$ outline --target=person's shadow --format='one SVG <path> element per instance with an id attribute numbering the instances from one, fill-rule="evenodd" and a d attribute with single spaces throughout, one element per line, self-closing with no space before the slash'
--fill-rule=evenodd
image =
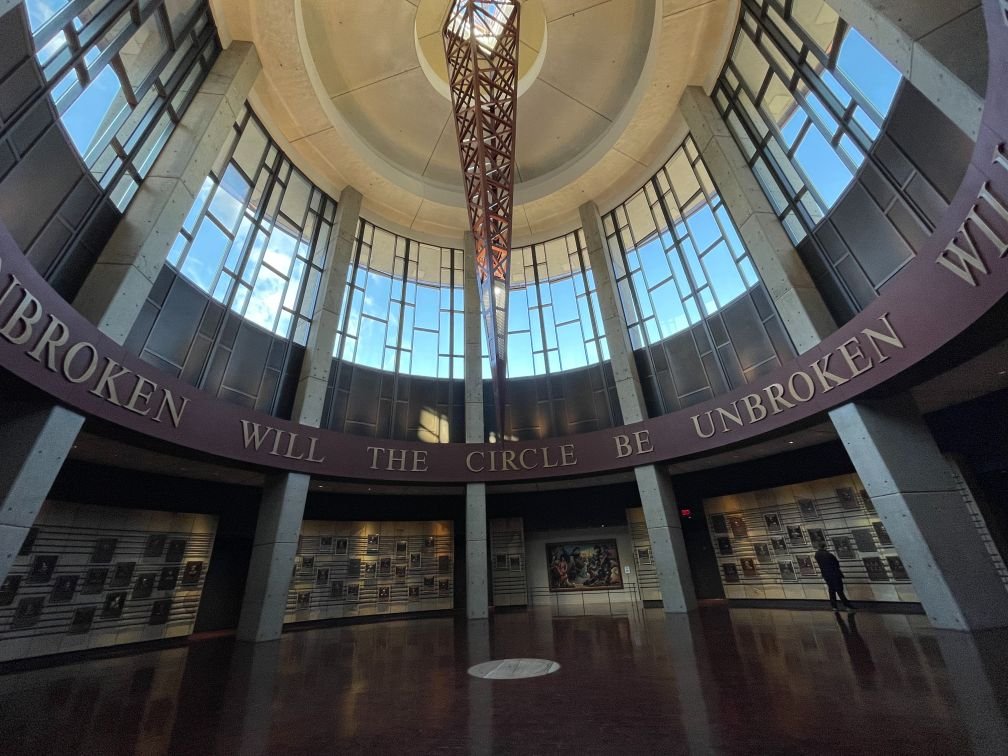
<path id="1" fill-rule="evenodd" d="M 846 623 L 840 613 L 835 613 L 836 620 L 840 628 L 851 664 L 859 685 L 863 689 L 871 689 L 875 687 L 875 678 L 876 668 L 868 646 L 858 631 L 855 615 L 849 613 Z"/>

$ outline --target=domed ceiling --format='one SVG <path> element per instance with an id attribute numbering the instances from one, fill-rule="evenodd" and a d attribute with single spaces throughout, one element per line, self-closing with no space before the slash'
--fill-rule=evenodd
<path id="1" fill-rule="evenodd" d="M 226 45 L 230 39 L 254 41 L 264 66 L 250 99 L 256 111 L 299 167 L 334 195 L 349 183 L 363 193 L 368 218 L 414 236 L 457 246 L 467 225 L 453 121 L 446 87 L 440 31 L 450 0 L 215 0 L 211 3 Z M 676 109 L 685 85 L 711 86 L 722 66 L 738 12 L 738 0 L 524 0 L 522 13 L 514 244 L 544 239 L 578 226 L 578 206 L 591 199 L 604 208 L 626 198 L 650 177 L 686 131 Z"/>

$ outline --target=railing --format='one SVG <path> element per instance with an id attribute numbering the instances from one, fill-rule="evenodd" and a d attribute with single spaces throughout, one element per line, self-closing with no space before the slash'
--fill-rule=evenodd
<path id="1" fill-rule="evenodd" d="M 608 616 L 640 616 L 643 606 L 638 584 L 627 584 L 623 588 L 603 590 L 552 591 L 546 586 L 528 586 L 530 607 L 549 606 L 554 616 L 585 616 L 589 615 Z"/>

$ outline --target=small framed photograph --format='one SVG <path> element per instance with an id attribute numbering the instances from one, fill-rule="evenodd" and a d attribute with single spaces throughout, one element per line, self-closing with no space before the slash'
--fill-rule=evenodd
<path id="1" fill-rule="evenodd" d="M 7 575 L 0 587 L 0 606 L 8 606 L 12 604 L 22 581 L 22 576 L 18 575 Z"/>
<path id="2" fill-rule="evenodd" d="M 423 588 L 434 588 L 435 584 L 435 578 L 432 576 L 423 576 Z"/>
<path id="3" fill-rule="evenodd" d="M 901 558 L 897 556 L 888 556 L 886 559 L 894 580 L 900 580 L 905 581 L 910 579 Z"/>
<path id="4" fill-rule="evenodd" d="M 390 557 L 380 557 L 378 565 L 378 574 L 384 576 L 389 576 L 392 572 L 392 561 Z"/>
<path id="5" fill-rule="evenodd" d="M 868 579 L 873 582 L 888 582 L 889 579 L 882 559 L 878 557 L 867 557 L 862 559 L 863 564 L 867 572 Z"/>
<path id="6" fill-rule="evenodd" d="M 438 574 L 448 574 L 451 570 L 451 557 L 447 555 L 440 555 L 438 558 Z M 517 558 L 519 567 L 518 568 L 520 571 L 520 555 L 510 555 L 509 560 L 512 570 L 514 570 L 515 559 Z"/>
<path id="7" fill-rule="evenodd" d="M 762 542 L 755 542 L 753 545 L 756 558 L 759 563 L 770 563 L 772 559 L 770 552 L 770 547 L 768 543 L 760 541 Z"/>
<path id="8" fill-rule="evenodd" d="M 96 594 L 104 591 L 105 582 L 109 573 L 109 568 L 89 568 L 85 573 L 81 591 L 82 594 Z"/>
<path id="9" fill-rule="evenodd" d="M 809 541 L 813 546 L 817 546 L 821 543 L 825 543 L 826 539 L 823 528 L 808 528 L 807 531 Z"/>
<path id="10" fill-rule="evenodd" d="M 787 552 L 788 550 L 786 539 L 783 536 L 771 537 L 771 545 L 774 552 L 778 554 Z"/>
<path id="11" fill-rule="evenodd" d="M 101 614 L 101 618 L 119 618 L 122 614 L 127 596 L 126 592 L 113 592 L 105 595 L 104 601 Z"/>
<path id="12" fill-rule="evenodd" d="M 68 634 L 84 634 L 88 632 L 92 626 L 96 610 L 95 606 L 89 607 L 75 608 L 68 631 L 67 629 Z"/>
<path id="13" fill-rule="evenodd" d="M 436 544 L 436 538 L 432 535 L 428 535 L 430 536 L 425 536 L 424 541 L 424 547 L 430 549 L 435 548 Z"/>
<path id="14" fill-rule="evenodd" d="M 726 536 L 721 536 L 716 539 L 716 543 L 718 550 L 721 555 L 732 555 L 734 554 L 732 543 L 730 538 Z"/>
<path id="15" fill-rule="evenodd" d="M 516 572 L 522 572 L 522 558 L 520 554 L 510 554 L 508 557 L 509 571 Z M 447 560 L 447 557 L 439 557 L 439 573 L 443 573 L 448 572 L 447 564 L 442 570 L 441 559 Z"/>
<path id="16" fill-rule="evenodd" d="M 732 515 L 728 517 L 728 522 L 731 533 L 735 538 L 748 538 L 748 529 L 743 516 L 741 515 Z"/>
<path id="17" fill-rule="evenodd" d="M 28 532 L 19 549 L 18 556 L 23 556 L 31 554 L 35 543 L 39 534 L 39 528 L 35 527 L 31 527 Z"/>
<path id="18" fill-rule="evenodd" d="M 348 550 L 348 539 L 344 537 L 335 539 L 335 553 L 338 555 L 342 555 L 347 554 Z"/>
<path id="19" fill-rule="evenodd" d="M 764 515 L 764 519 L 767 531 L 769 532 L 778 533 L 784 531 L 778 513 L 769 513 Z"/>
<path id="20" fill-rule="evenodd" d="M 301 568 L 304 571 L 308 573 L 313 573 L 315 566 L 315 555 L 306 555 L 302 557 Z"/>
<path id="21" fill-rule="evenodd" d="M 787 531 L 787 535 L 790 545 L 796 546 L 805 544 L 805 537 L 803 532 L 801 526 L 787 526 L 786 531 Z"/>
<path id="22" fill-rule="evenodd" d="M 361 574 L 361 569 L 362 561 L 358 558 L 349 558 L 347 561 L 347 577 L 359 577 Z"/>
<path id="23" fill-rule="evenodd" d="M 844 510 L 858 510 L 858 505 L 853 488 L 847 487 L 835 488 L 836 497 Z"/>
<path id="24" fill-rule="evenodd" d="M 755 561 L 751 558 L 741 558 L 740 562 L 742 573 L 744 577 L 751 578 L 757 577 L 758 573 Z"/>
<path id="25" fill-rule="evenodd" d="M 871 498 L 865 489 L 859 489 L 858 494 L 867 511 L 873 513 L 878 513 Z"/>
<path id="26" fill-rule="evenodd" d="M 80 577 L 76 575 L 71 576 L 65 575 L 61 575 L 56 578 L 50 597 L 50 603 L 64 603 L 72 600 Z"/>
<path id="27" fill-rule="evenodd" d="M 728 534 L 728 527 L 725 515 L 721 514 L 713 514 L 710 519 L 712 531 L 717 534 Z"/>
<path id="28" fill-rule="evenodd" d="M 132 594 L 132 599 L 145 599 L 151 596 L 154 588 L 156 575 L 153 573 L 146 573 L 138 576 Z"/>
<path id="29" fill-rule="evenodd" d="M 397 559 L 406 559 L 408 550 L 408 543 L 406 539 L 400 539 L 396 541 L 395 550 L 395 555 Z"/>
<path id="30" fill-rule="evenodd" d="M 412 552 L 409 556 L 409 566 L 410 570 L 418 570 L 421 568 L 422 560 L 422 554 L 419 552 Z"/>
<path id="31" fill-rule="evenodd" d="M 413 600 L 419 599 L 420 595 L 420 586 L 416 584 L 408 586 L 408 599 Z"/>
<path id="32" fill-rule="evenodd" d="M 394 574 L 396 578 L 401 579 L 405 579 L 407 573 L 407 569 L 406 565 L 395 565 L 394 570 Z"/>
<path id="33" fill-rule="evenodd" d="M 722 567 L 723 578 L 725 583 L 740 583 L 740 578 L 739 571 L 737 565 L 733 563 L 724 563 L 720 566 Z"/>
<path id="34" fill-rule="evenodd" d="M 814 499 L 806 498 L 800 498 L 798 500 L 799 510 L 804 521 L 819 519 L 819 514 Z"/>
<path id="35" fill-rule="evenodd" d="M 346 597 L 348 601 L 356 602 L 359 601 L 360 587 L 360 583 L 353 582 L 346 585 Z"/>
<path id="36" fill-rule="evenodd" d="M 778 561 L 778 565 L 781 577 L 784 582 L 796 582 L 798 579 L 795 569 L 794 564 L 791 560 L 785 560 L 781 561 Z"/>
<path id="37" fill-rule="evenodd" d="M 344 586 L 343 581 L 332 581 L 330 584 L 330 591 L 329 595 L 331 599 L 342 600 L 344 593 Z"/>
<path id="38" fill-rule="evenodd" d="M 186 539 L 173 539 L 168 542 L 165 557 L 165 561 L 169 563 L 178 563 L 182 561 L 187 544 Z"/>
<path id="39" fill-rule="evenodd" d="M 38 621 L 44 608 L 44 598 L 35 596 L 37 597 L 28 597 L 20 599 L 14 613 L 11 624 L 12 629 L 17 629 L 34 626 Z"/>
<path id="40" fill-rule="evenodd" d="M 380 586 L 378 592 L 378 601 L 388 601 L 390 597 L 390 586 Z"/>
<path id="41" fill-rule="evenodd" d="M 377 572 L 377 562 L 373 561 L 363 562 L 363 573 L 366 579 L 372 579 L 376 576 Z"/>
<path id="42" fill-rule="evenodd" d="M 817 574 L 814 560 L 811 555 L 797 555 L 796 558 L 798 564 L 798 568 L 801 576 L 808 576 L 813 577 Z"/>
<path id="43" fill-rule="evenodd" d="M 853 546 L 850 537 L 844 536 L 838 536 L 832 538 L 835 554 L 838 559 L 853 559 L 854 555 Z"/>
<path id="44" fill-rule="evenodd" d="M 851 531 L 857 550 L 862 553 L 876 553 L 877 551 L 873 535 L 874 531 L 870 528 L 855 528 Z"/>
<path id="45" fill-rule="evenodd" d="M 118 539 L 112 538 L 102 538 L 97 540 L 93 548 L 90 560 L 92 564 L 105 564 L 110 563 L 115 552 L 117 545 Z"/>
<path id="46" fill-rule="evenodd" d="M 176 586 L 178 578 L 179 570 L 179 566 L 166 566 L 161 569 L 157 586 L 157 590 L 174 590 Z"/>
<path id="47" fill-rule="evenodd" d="M 636 549 L 636 553 L 639 564 L 648 565 L 652 565 L 652 558 L 651 549 L 648 547 L 641 547 Z"/>
<path id="48" fill-rule="evenodd" d="M 123 588 L 127 587 L 131 584 L 136 564 L 135 562 L 120 562 L 115 565 L 112 572 L 112 577 L 109 584 L 109 588 Z"/>
<path id="49" fill-rule="evenodd" d="M 204 565 L 203 561 L 188 561 L 185 565 L 181 579 L 181 585 L 186 586 L 197 586 L 201 577 Z"/>
<path id="50" fill-rule="evenodd" d="M 320 586 L 328 584 L 330 577 L 330 568 L 321 568 L 316 571 L 315 584 Z"/>
<path id="51" fill-rule="evenodd" d="M 148 625 L 163 625 L 167 623 L 170 613 L 172 603 L 172 599 L 160 599 L 153 602 L 148 621 Z"/>
<path id="52" fill-rule="evenodd" d="M 879 544 L 883 546 L 891 546 L 892 542 L 885 525 L 880 521 L 872 522 L 872 526 L 878 539 Z"/>
<path id="53" fill-rule="evenodd" d="M 329 554 L 333 553 L 334 547 L 334 537 L 330 535 L 324 535 L 319 537 L 319 553 Z"/>
<path id="54" fill-rule="evenodd" d="M 58 561 L 58 556 L 54 555 L 45 555 L 43 556 L 36 556 L 33 561 L 27 576 L 27 582 L 32 583 L 46 583 L 51 579 Z"/>
<path id="55" fill-rule="evenodd" d="M 366 554 L 377 554 L 379 551 L 380 543 L 378 534 L 368 534 L 366 544 Z"/>
<path id="56" fill-rule="evenodd" d="M 450 593 L 450 580 L 446 579 L 440 579 L 438 582 L 438 591 L 440 595 L 444 595 Z"/>
<path id="57" fill-rule="evenodd" d="M 296 611 L 301 611 L 310 609 L 311 597 L 311 591 L 302 591 L 297 593 L 296 600 Z"/>
<path id="58" fill-rule="evenodd" d="M 148 536 L 143 555 L 146 558 L 160 558 L 164 552 L 167 539 L 164 534 L 153 534 Z"/>

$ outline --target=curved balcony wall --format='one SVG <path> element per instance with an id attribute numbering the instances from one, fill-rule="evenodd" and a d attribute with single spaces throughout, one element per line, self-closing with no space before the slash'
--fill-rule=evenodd
<path id="1" fill-rule="evenodd" d="M 865 66 L 878 64 L 877 54 L 822 3 L 792 5 L 745 0 L 732 52 L 713 96 L 835 312 L 844 312 L 845 292 L 855 291 L 862 305 L 907 258 L 909 241 L 940 213 L 957 184 L 969 152 L 968 142 L 913 89 L 884 71 L 870 93 L 861 91 Z M 292 166 L 250 110 L 246 110 L 227 153 L 205 183 L 169 256 L 168 263 L 127 344 L 155 365 L 225 399 L 288 417 L 331 233 L 336 203 Z M 618 289 L 650 417 L 673 412 L 749 383 L 795 354 L 793 346 L 692 138 L 687 137 L 650 182 L 602 218 Z M 349 269 L 323 419 L 329 429 L 370 437 L 443 443 L 464 440 L 462 250 L 425 244 L 361 220 Z M 506 437 L 524 441 L 596 430 L 622 424 L 592 273 L 580 228 L 564 236 L 513 250 Z M 824 188 L 817 178 L 831 160 L 845 164 L 844 185 Z M 485 427 L 493 427 L 492 391 L 484 381 Z M 924 146 L 937 137 L 953 147 L 939 158 Z M 852 270 L 881 282 L 865 289 Z M 925 134 L 908 124 L 928 123 Z M 882 219 L 898 230 L 887 235 Z"/>

